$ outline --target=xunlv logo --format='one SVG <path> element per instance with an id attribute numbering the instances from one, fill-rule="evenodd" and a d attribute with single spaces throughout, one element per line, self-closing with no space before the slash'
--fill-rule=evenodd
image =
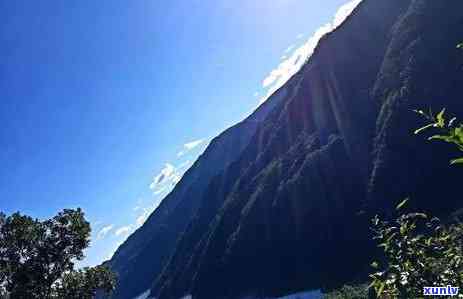
<path id="1" fill-rule="evenodd" d="M 423 290 L 423 295 L 428 296 L 437 296 L 435 295 L 442 296 L 454 296 L 458 295 L 459 289 L 458 287 L 446 286 L 448 287 L 424 287 Z"/>

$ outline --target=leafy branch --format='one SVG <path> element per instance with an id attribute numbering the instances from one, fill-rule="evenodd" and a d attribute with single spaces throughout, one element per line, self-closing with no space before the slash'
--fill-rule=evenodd
<path id="1" fill-rule="evenodd" d="M 459 223 L 447 226 L 442 225 L 439 219 L 435 217 L 431 218 L 423 213 L 408 213 L 401 216 L 392 222 L 380 220 L 378 216 L 372 219 L 374 237 L 379 243 L 378 247 L 382 248 L 386 258 L 384 263 L 374 261 L 371 265 L 376 271 L 369 276 L 372 280 L 371 286 L 375 291 L 378 298 L 421 298 L 424 287 L 436 285 L 461 285 L 463 281 L 463 225 Z M 409 199 L 402 201 L 397 207 L 397 211 L 401 209 Z"/>
<path id="2" fill-rule="evenodd" d="M 457 119 L 454 117 L 448 119 L 445 114 L 445 107 L 435 116 L 431 110 L 427 113 L 422 110 L 413 110 L 417 113 L 425 118 L 429 123 L 426 125 L 418 129 L 413 133 L 419 134 L 430 129 L 438 130 L 438 133 L 428 138 L 428 140 L 440 140 L 449 143 L 454 144 L 459 150 L 463 152 L 463 123 L 456 124 Z M 450 164 L 463 164 L 463 157 L 459 157 L 461 158 L 452 159 Z"/>

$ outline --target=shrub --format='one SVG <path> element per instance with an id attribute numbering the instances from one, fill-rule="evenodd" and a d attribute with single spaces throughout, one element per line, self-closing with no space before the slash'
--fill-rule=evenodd
<path id="1" fill-rule="evenodd" d="M 378 271 L 370 275 L 372 282 L 370 286 L 374 288 L 377 296 L 381 298 L 418 298 L 423 296 L 424 287 L 441 286 L 453 286 L 460 287 L 463 283 L 463 224 L 457 223 L 442 225 L 438 218 L 431 218 L 424 213 L 408 213 L 400 216 L 391 223 L 381 220 L 377 216 L 372 220 L 373 224 L 374 239 L 378 240 L 385 256 L 385 265 L 380 265 L 379 261 L 371 264 Z M 427 113 L 422 110 L 415 110 L 415 112 L 423 116 L 429 123 L 415 131 L 415 135 L 431 129 L 436 132 L 427 140 L 440 140 L 455 145 L 459 151 L 463 151 L 463 124 L 456 124 L 456 118 L 447 119 L 444 108 L 435 116 L 431 110 Z M 451 159 L 451 164 L 463 164 L 463 157 Z M 400 203 L 397 207 L 399 211 L 406 203 L 408 199 Z"/>
<path id="2" fill-rule="evenodd" d="M 324 295 L 324 299 L 364 299 L 368 298 L 368 286 L 366 285 L 358 285 L 354 286 L 348 285 L 344 285 L 343 287 L 337 290 L 331 292 Z"/>
<path id="3" fill-rule="evenodd" d="M 422 298 L 424 287 L 439 286 L 455 286 L 460 287 L 463 283 L 463 225 L 458 223 L 446 226 L 441 224 L 440 220 L 434 217 L 430 219 L 425 213 L 410 213 L 399 216 L 393 223 L 383 221 L 376 217 L 372 220 L 375 237 L 379 242 L 379 247 L 383 248 L 386 259 L 384 265 L 374 261 L 371 266 L 378 270 L 369 276 L 373 279 L 371 285 L 379 298 Z"/>

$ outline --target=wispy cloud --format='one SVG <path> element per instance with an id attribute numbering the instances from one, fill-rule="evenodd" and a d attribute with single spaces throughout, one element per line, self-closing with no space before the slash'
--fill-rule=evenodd
<path id="1" fill-rule="evenodd" d="M 285 53 L 289 53 L 297 46 L 295 45 L 291 45 L 283 52 Z"/>
<path id="2" fill-rule="evenodd" d="M 134 222 L 130 225 L 122 227 L 115 231 L 115 235 L 127 235 L 139 227 L 142 226 L 151 214 L 158 206 L 162 200 L 175 186 L 180 180 L 185 172 L 192 164 L 192 159 L 189 159 L 175 165 L 171 163 L 165 163 L 164 167 L 154 176 L 149 186 L 153 195 L 154 195 L 149 203 L 144 200 L 139 199 L 136 205 L 133 209 L 136 215 Z M 198 139 L 185 143 L 182 149 L 186 152 L 193 150 L 206 143 L 207 139 Z"/>
<path id="3" fill-rule="evenodd" d="M 198 139 L 184 144 L 183 147 L 182 151 L 181 151 L 176 155 L 179 157 L 180 157 L 186 154 L 192 150 L 196 148 L 205 142 L 205 139 Z"/>
<path id="4" fill-rule="evenodd" d="M 180 171 L 183 171 L 190 166 L 191 166 L 192 162 L 191 160 L 187 160 L 178 165 L 177 169 Z"/>
<path id="5" fill-rule="evenodd" d="M 112 258 L 118 247 L 122 245 L 122 243 L 126 240 L 119 240 L 110 251 L 108 255 L 107 255 L 105 260 L 110 260 Z"/>
<path id="6" fill-rule="evenodd" d="M 136 218 L 136 224 L 139 226 L 143 225 L 146 220 L 150 214 L 152 212 L 148 209 L 144 209 L 143 213 Z"/>
<path id="7" fill-rule="evenodd" d="M 160 188 L 158 187 L 163 187 L 167 184 L 171 184 L 175 185 L 180 179 L 181 177 L 179 173 L 177 173 L 176 169 L 172 164 L 168 163 L 166 163 L 164 167 L 160 172 L 159 174 L 154 177 L 153 181 L 150 185 L 150 189 L 151 189 L 155 191 Z"/>
<path id="8" fill-rule="evenodd" d="M 102 221 L 100 220 L 98 220 L 94 222 L 92 226 L 95 227 L 96 227 L 102 224 Z"/>
<path id="9" fill-rule="evenodd" d="M 155 195 L 158 195 L 164 193 L 171 188 L 168 187 L 170 186 L 166 186 L 153 190 L 153 194 Z"/>
<path id="10" fill-rule="evenodd" d="M 97 240 L 100 239 L 104 238 L 114 227 L 115 226 L 111 224 L 111 225 L 104 226 L 104 227 L 100 229 L 97 235 Z"/>
<path id="11" fill-rule="evenodd" d="M 155 201 L 150 205 L 142 209 L 140 214 L 136 217 L 134 226 L 132 227 L 135 228 L 135 229 L 143 225 L 148 218 L 151 214 L 157 207 L 160 201 L 158 200 L 156 201 Z"/>
<path id="12" fill-rule="evenodd" d="M 200 139 L 198 140 L 197 140 L 184 144 L 184 147 L 189 150 L 193 149 L 202 144 L 205 140 L 204 139 Z"/>
<path id="13" fill-rule="evenodd" d="M 192 160 L 186 160 L 176 166 L 170 163 L 166 163 L 159 173 L 154 177 L 149 187 L 152 191 L 154 195 L 158 197 L 162 197 L 168 194 L 175 186 L 181 179 L 183 175 L 186 171 L 192 164 Z M 133 209 L 136 211 L 143 210 L 144 205 L 139 204 Z M 195 147 L 198 145 L 190 144 L 190 149 L 193 145 Z"/>
<path id="14" fill-rule="evenodd" d="M 125 236 L 129 234 L 131 232 L 132 228 L 132 226 L 130 225 L 126 226 L 121 227 L 115 231 L 115 235 L 119 237 L 121 236 Z"/>
<path id="15" fill-rule="evenodd" d="M 287 80 L 295 74 L 312 54 L 319 41 L 322 36 L 338 27 L 352 12 L 362 0 L 352 0 L 339 8 L 331 22 L 324 25 L 317 29 L 309 39 L 301 46 L 293 51 L 294 47 L 293 45 L 289 46 L 285 51 L 284 55 L 281 57 L 283 61 L 279 65 L 278 67 L 271 71 L 269 75 L 262 81 L 262 85 L 264 88 L 268 88 L 266 95 L 261 100 L 261 102 L 265 101 L 272 94 L 287 82 Z M 300 34 L 296 37 L 301 38 L 304 36 Z M 292 51 L 291 55 L 287 54 Z"/>
<path id="16" fill-rule="evenodd" d="M 340 25 L 352 12 L 361 2 L 363 0 L 353 0 L 345 4 L 340 7 L 335 15 L 334 19 L 332 23 L 333 29 L 334 29 Z"/>

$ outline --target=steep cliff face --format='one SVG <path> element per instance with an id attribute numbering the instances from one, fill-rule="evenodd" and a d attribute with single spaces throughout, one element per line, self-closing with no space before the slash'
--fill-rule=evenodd
<path id="1" fill-rule="evenodd" d="M 434 213 L 445 215 L 462 205 L 450 185 L 456 186 L 462 170 L 448 168 L 449 151 L 444 147 L 433 147 L 411 133 L 420 125 L 419 118 L 412 113 L 412 109 L 431 106 L 439 109 L 444 106 L 459 114 L 463 113 L 463 104 L 457 100 L 462 91 L 461 57 L 454 46 L 463 38 L 463 5 L 457 1 L 364 1 L 353 14 L 339 29 L 323 38 L 314 54 L 303 68 L 293 79 L 297 87 L 269 116 L 258 128 L 251 141 L 238 160 L 213 180 L 206 193 L 196 218 L 191 222 L 180 241 L 173 257 L 153 286 L 152 293 L 159 298 L 178 298 L 185 294 L 193 294 L 193 298 L 233 298 L 249 293 L 276 295 L 306 288 L 330 287 L 361 275 L 373 252 L 368 235 L 368 214 L 359 217 L 360 209 L 390 215 L 392 206 L 405 196 L 411 196 L 421 209 L 432 209 Z"/>
<path id="2" fill-rule="evenodd" d="M 418 116 L 409 111 L 419 108 L 424 110 L 431 108 L 437 112 L 444 107 L 459 117 L 463 114 L 463 104 L 461 100 L 463 77 L 463 53 L 455 47 L 463 38 L 463 3 L 459 1 L 432 1 L 418 0 L 412 2 L 406 13 L 395 26 L 392 39 L 376 82 L 372 91 L 372 99 L 380 105 L 376 125 L 376 136 L 374 142 L 368 198 L 372 207 L 387 210 L 395 200 L 411 195 L 412 203 L 423 209 L 431 209 L 434 213 L 443 215 L 463 204 L 450 186 L 457 186 L 462 174 L 458 168 L 448 166 L 448 160 L 452 155 L 453 147 L 430 145 L 423 136 L 413 136 L 412 131 L 423 124 Z"/>
<path id="3" fill-rule="evenodd" d="M 118 286 L 112 298 L 132 298 L 149 288 L 155 278 L 160 272 L 173 251 L 177 240 L 197 210 L 203 197 L 204 191 L 214 176 L 219 174 L 238 158 L 243 150 L 249 143 L 259 124 L 276 105 L 282 100 L 286 93 L 285 87 L 271 97 L 250 116 L 240 123 L 226 130 L 217 137 L 213 139 L 205 151 L 185 174 L 182 179 L 147 220 L 144 225 L 128 238 L 118 249 L 112 258 L 107 264 L 118 274 Z"/>
<path id="4" fill-rule="evenodd" d="M 412 131 L 421 125 L 420 119 L 410 110 L 432 106 L 436 110 L 444 107 L 463 116 L 463 104 L 458 100 L 463 91 L 462 53 L 457 53 L 456 44 L 463 39 L 463 2 L 458 0 L 364 0 L 348 19 L 335 31 L 323 37 L 314 53 L 301 70 L 250 117 L 217 137 L 142 228 L 135 233 L 117 252 L 110 264 L 122 277 L 116 298 L 129 298 L 141 293 L 151 285 L 151 295 L 159 299 L 177 299 L 187 294 L 199 299 L 233 298 L 248 294 L 279 295 L 310 288 L 330 287 L 363 275 L 374 251 L 369 239 L 368 220 L 372 213 L 391 214 L 391 206 L 409 195 L 420 209 L 432 209 L 434 214 L 445 215 L 462 205 L 454 191 L 462 174 L 460 169 L 447 167 L 451 151 L 445 147 L 426 144 L 423 137 L 413 136 Z"/>

